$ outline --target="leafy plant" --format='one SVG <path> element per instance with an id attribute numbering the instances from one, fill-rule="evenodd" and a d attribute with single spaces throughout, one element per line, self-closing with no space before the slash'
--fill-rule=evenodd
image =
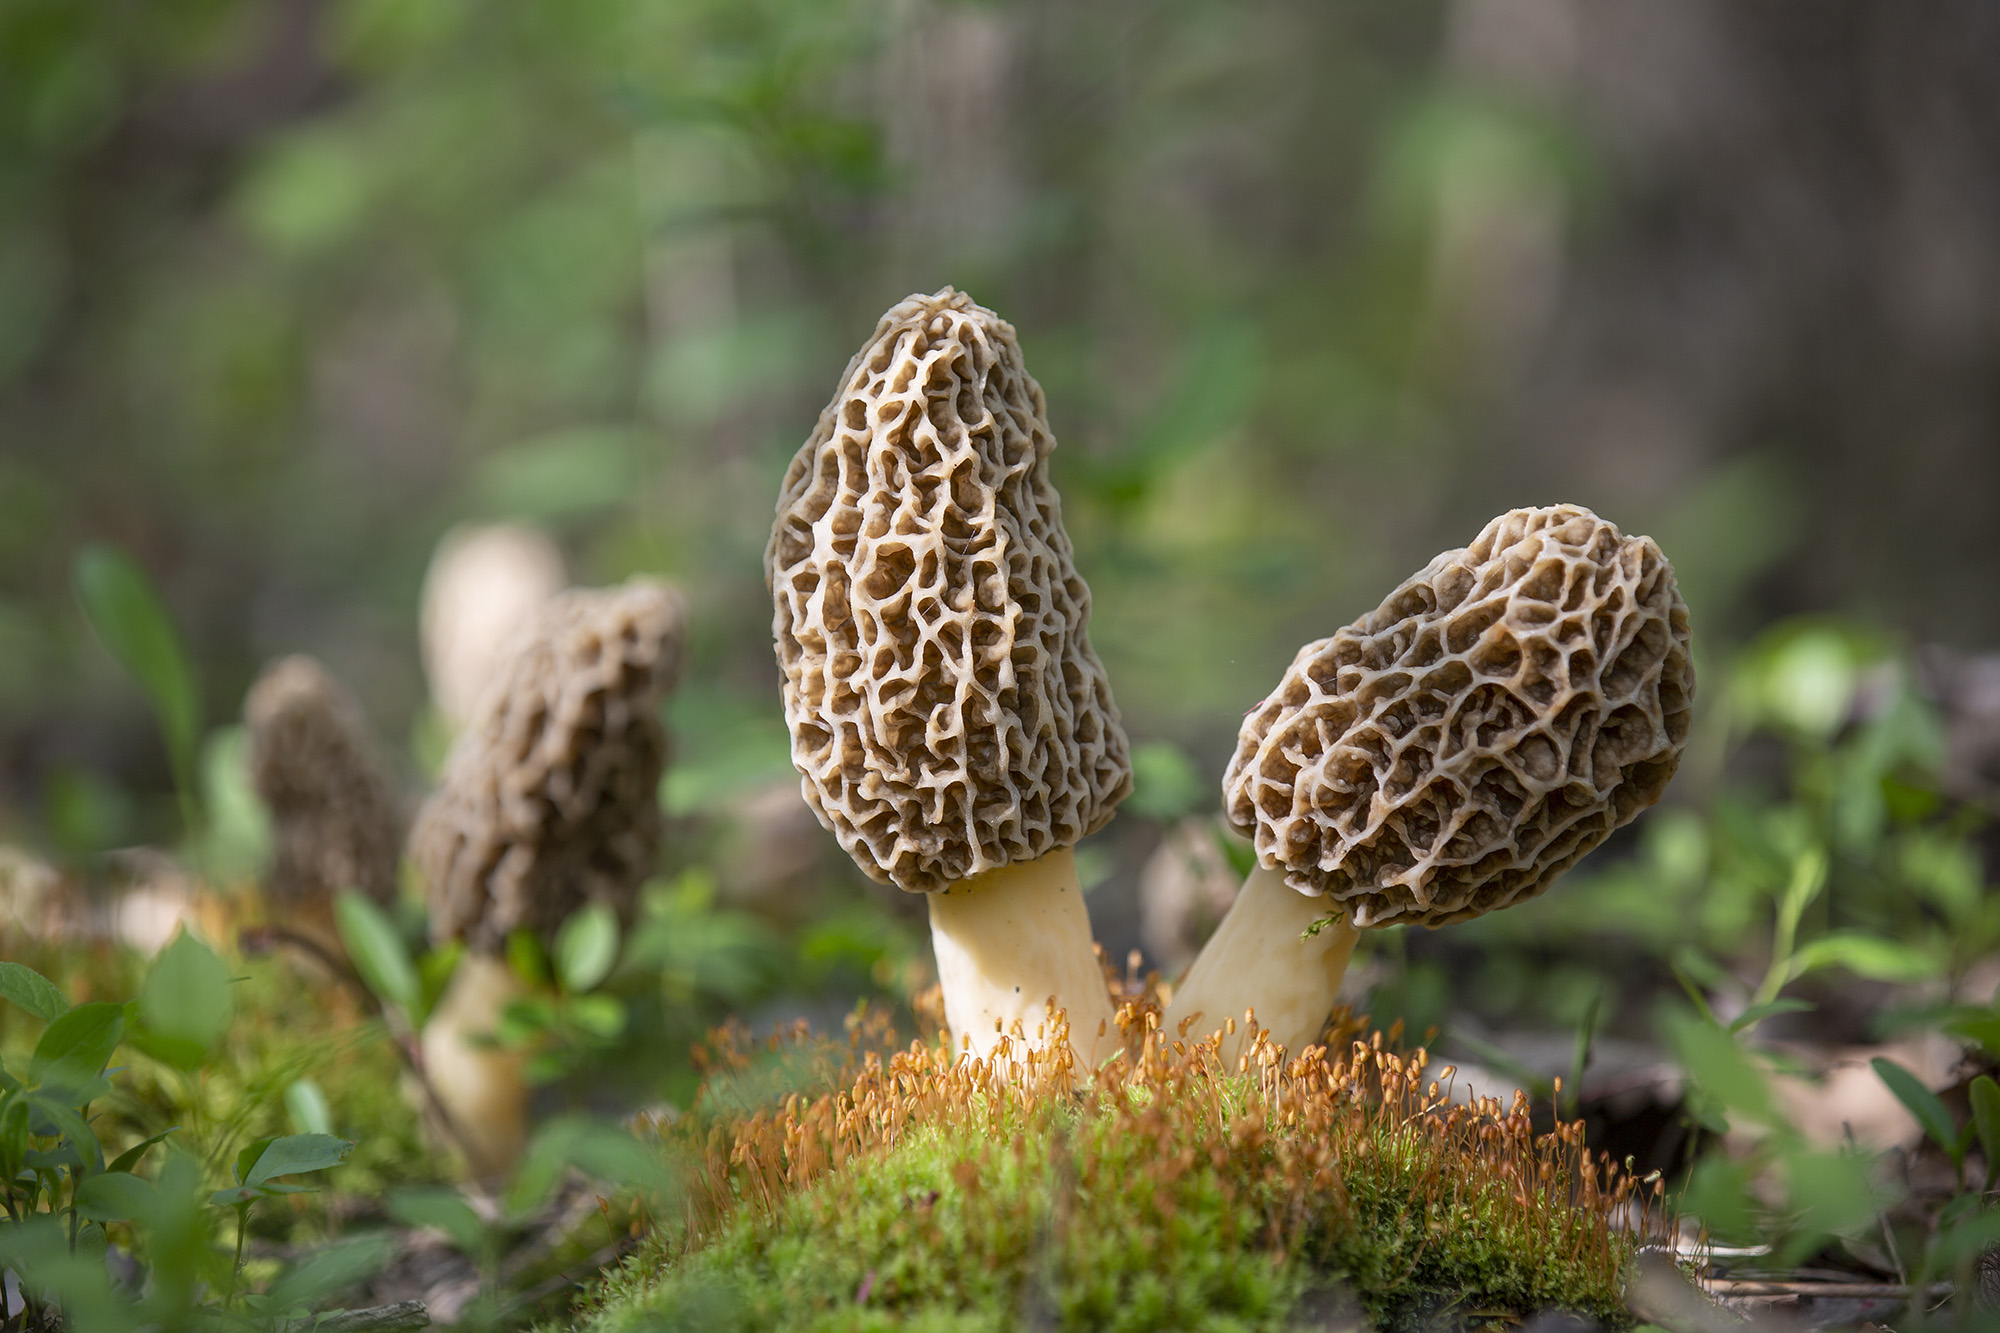
<path id="1" fill-rule="evenodd" d="M 325 1250 L 296 1265 L 264 1293 L 239 1290 L 250 1210 L 259 1202 L 308 1189 L 290 1178 L 330 1168 L 346 1160 L 354 1142 L 318 1133 L 265 1137 L 235 1153 L 232 1184 L 209 1192 L 199 1159 L 173 1146 L 177 1125 L 114 1152 L 101 1140 L 92 1106 L 113 1094 L 111 1058 L 125 1044 L 189 1074 L 199 1070 L 230 1019 L 229 981 L 219 959 L 193 936 L 183 932 L 157 959 L 136 1001 L 71 1004 L 51 981 L 19 962 L 0 962 L 0 995 L 45 1024 L 23 1071 L 0 1067 L 0 1266 L 17 1275 L 26 1304 L 25 1327 L 53 1327 L 58 1311 L 65 1327 L 90 1329 L 280 1327 L 307 1315 L 311 1303 L 369 1271 L 385 1254 L 373 1240 Z M 134 1291 L 115 1281 L 105 1261 L 115 1242 L 146 1266 L 147 1280 Z M 226 1253 L 215 1244 L 221 1214 L 234 1215 L 235 1250 Z M 140 1170 L 155 1147 L 166 1159 L 151 1179 Z"/>

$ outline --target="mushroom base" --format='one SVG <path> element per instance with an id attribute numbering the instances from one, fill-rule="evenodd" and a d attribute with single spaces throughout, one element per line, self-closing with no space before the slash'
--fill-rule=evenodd
<path id="1" fill-rule="evenodd" d="M 503 959 L 470 952 L 460 961 L 445 992 L 422 1031 L 421 1046 L 425 1075 L 449 1123 L 443 1136 L 456 1142 L 465 1153 L 470 1174 L 482 1182 L 504 1178 L 520 1159 L 527 1137 L 528 1089 L 523 1078 L 526 1054 L 519 1050 L 477 1044 L 477 1039 L 493 1032 L 508 1003 L 526 997 L 526 986 Z"/>
<path id="2" fill-rule="evenodd" d="M 1091 929 L 1071 848 L 1063 847 L 1035 860 L 989 871 L 928 895 L 934 947 L 948 1025 L 955 1042 L 975 1056 L 989 1058 L 1003 1032 L 1035 1050 L 1048 1043 L 1048 1002 L 1067 1012 L 1072 1046 L 1087 1069 L 1118 1045 L 1115 1013 L 1093 945 Z"/>
<path id="3" fill-rule="evenodd" d="M 1359 931 L 1343 918 L 1308 939 L 1302 933 L 1332 906 L 1326 897 L 1307 897 L 1287 885 L 1282 871 L 1258 867 L 1250 874 L 1233 906 L 1178 986 L 1163 1019 L 1162 1030 L 1171 1036 L 1178 1034 L 1181 1020 L 1193 1017 L 1187 1036 L 1197 1040 L 1222 1029 L 1233 1018 L 1239 1030 L 1224 1043 L 1224 1055 L 1233 1059 L 1248 1044 L 1247 1013 L 1254 1010 L 1256 1024 L 1293 1057 L 1318 1040 L 1333 1009 Z"/>

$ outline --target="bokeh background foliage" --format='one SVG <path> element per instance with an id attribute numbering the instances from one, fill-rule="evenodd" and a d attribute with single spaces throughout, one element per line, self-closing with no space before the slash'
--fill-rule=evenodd
<path id="1" fill-rule="evenodd" d="M 1990 642 L 1999 559 L 1991 378 L 2000 347 L 1992 89 L 1978 74 L 1996 19 L 1967 3 L 1918 21 L 1885 6 L 1530 4 L 998 4 L 905 0 L 401 5 L 379 0 L 10 0 L 0 11 L 0 821 L 90 847 L 143 838 L 170 822 L 168 760 L 139 699 L 80 628 L 67 587 L 74 551 L 95 538 L 133 551 L 194 643 L 208 717 L 230 717 L 255 665 L 282 649 L 315 651 L 358 688 L 390 735 L 407 733 L 421 701 L 412 615 L 422 564 L 440 531 L 463 517 L 531 516 L 557 526 L 587 580 L 663 570 L 693 590 L 700 638 L 683 760 L 778 761 L 758 556 L 776 476 L 875 314 L 903 293 L 957 283 L 1018 323 L 1063 443 L 1055 468 L 1096 604 L 1094 631 L 1137 736 L 1173 739 L 1215 769 L 1238 716 L 1298 645 L 1362 611 L 1402 574 L 1508 505 L 1578 500 L 1662 541 L 1678 563 L 1709 649 L 1784 610 L 1860 610 L 1946 642 Z"/>

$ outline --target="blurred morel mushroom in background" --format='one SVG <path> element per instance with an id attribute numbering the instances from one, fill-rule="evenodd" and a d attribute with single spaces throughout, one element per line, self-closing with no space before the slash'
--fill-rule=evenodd
<path id="1" fill-rule="evenodd" d="M 270 898 L 295 923 L 330 941 L 331 903 L 337 894 L 349 888 L 385 905 L 396 895 L 404 822 L 398 796 L 359 702 L 312 657 L 294 654 L 266 666 L 247 695 L 244 712 L 249 741 L 248 762 L 252 784 L 271 816 L 274 853 L 263 883 Z"/>
<path id="2" fill-rule="evenodd" d="M 1511 511 L 1491 521 L 1469 547 L 1442 553 L 1361 620 L 1301 649 L 1275 691 L 1246 718 L 1223 784 L 1226 816 L 1254 842 L 1259 867 L 1175 994 L 1165 1019 L 1170 1030 L 1199 1012 L 1206 1032 L 1254 1007 L 1259 1024 L 1294 1054 L 1319 1037 L 1359 928 L 1396 924 L 1437 926 L 1482 915 L 1536 895 L 1613 831 L 1659 799 L 1677 766 L 1691 728 L 1694 683 L 1687 611 L 1666 558 L 1650 537 L 1628 537 L 1587 509 L 1567 505 Z"/>
<path id="3" fill-rule="evenodd" d="M 512 640 L 526 630 L 540 610 L 569 584 L 563 557 L 550 535 L 523 523 L 456 527 L 441 540 L 426 572 L 421 599 L 420 636 L 424 666 L 434 705 L 454 732 L 471 722 L 484 694 L 503 669 Z"/>
<path id="4" fill-rule="evenodd" d="M 546 606 L 509 655 L 471 724 L 453 746 L 439 790 L 424 804 L 410 838 L 410 856 L 425 880 L 432 933 L 437 940 L 463 939 L 468 951 L 422 1035 L 426 1071 L 479 1177 L 504 1174 L 525 1142 L 526 1108 L 522 1053 L 479 1044 L 523 986 L 501 955 L 509 933 L 525 929 L 548 943 L 566 918 L 589 903 L 603 903 L 629 922 L 638 889 L 654 867 L 663 818 L 657 795 L 668 751 L 659 708 L 679 673 L 685 610 L 679 592 L 659 582 L 634 580 L 618 588 L 567 591 Z"/>

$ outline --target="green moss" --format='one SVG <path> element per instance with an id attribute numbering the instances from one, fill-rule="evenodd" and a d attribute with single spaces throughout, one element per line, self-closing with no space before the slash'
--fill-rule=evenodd
<path id="1" fill-rule="evenodd" d="M 1439 1188 L 1437 1143 L 1384 1127 L 1343 1163 L 1335 1190 L 1301 1189 L 1298 1153 L 1275 1121 L 1268 1139 L 1235 1128 L 1233 1151 L 1185 1133 L 1187 1118 L 1111 1106 L 1080 1113 L 1071 1105 L 1049 1112 L 915 1127 L 898 1147 L 848 1163 L 769 1209 L 744 1206 L 704 1244 L 678 1256 L 667 1240 L 656 1241 L 606 1282 L 582 1327 L 598 1333 L 687 1328 L 769 1333 L 791 1330 L 1078 1328 L 1110 1330 L 1244 1330 L 1286 1328 L 1306 1294 L 1338 1288 L 1376 1325 L 1406 1329 L 1454 1315 L 1468 1319 L 1562 1307 L 1614 1325 L 1630 1321 L 1603 1265 L 1565 1256 L 1572 1239 L 1557 1228 L 1526 1235 L 1481 1192 Z M 1241 1101 L 1210 1120 L 1243 1126 Z"/>

